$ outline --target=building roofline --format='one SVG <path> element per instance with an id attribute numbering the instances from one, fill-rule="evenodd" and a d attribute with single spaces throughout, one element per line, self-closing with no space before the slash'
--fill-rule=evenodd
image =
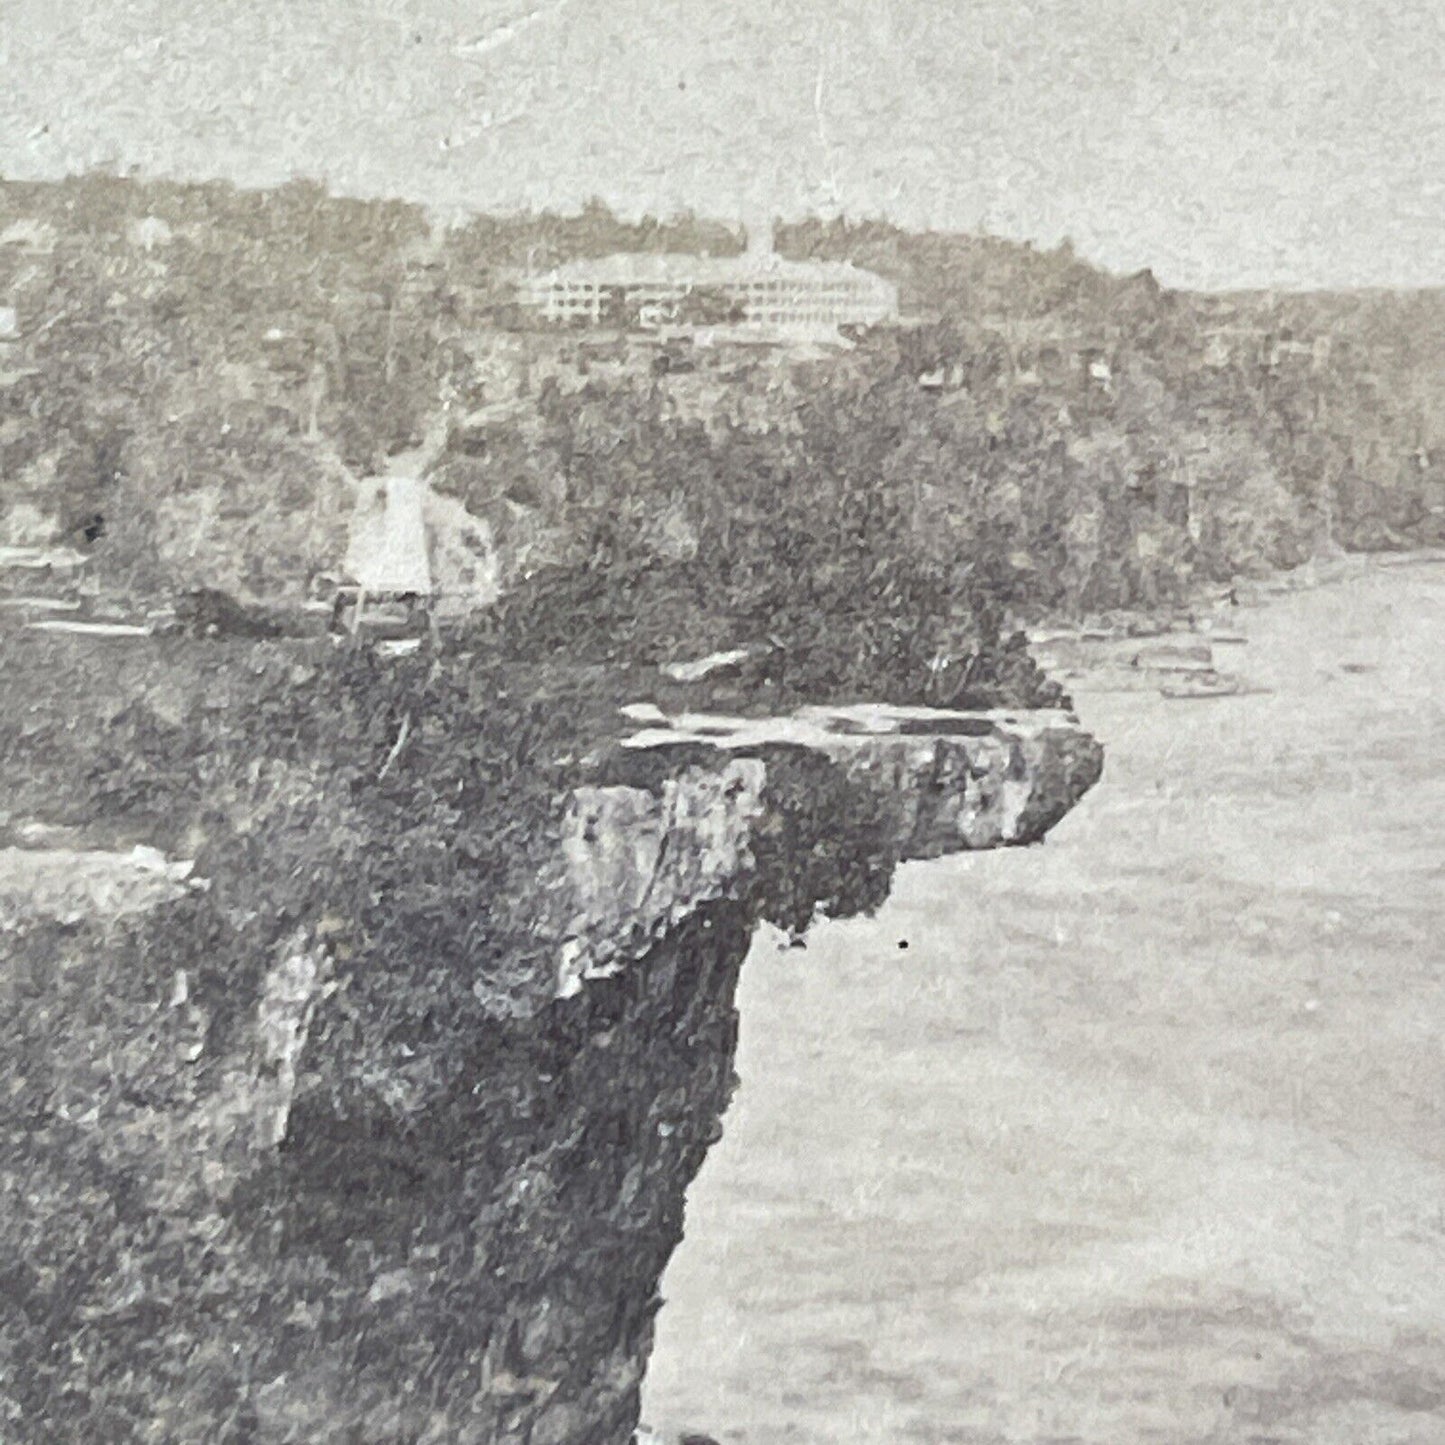
<path id="1" fill-rule="evenodd" d="M 828 279 L 871 282 L 895 290 L 895 284 L 878 273 L 861 268 L 848 261 L 798 261 L 776 255 L 747 254 L 725 257 L 709 257 L 686 253 L 623 252 L 597 258 L 580 258 L 523 278 L 534 285 L 556 282 L 586 282 L 608 284 L 719 284 L 776 279 L 811 281 Z"/>

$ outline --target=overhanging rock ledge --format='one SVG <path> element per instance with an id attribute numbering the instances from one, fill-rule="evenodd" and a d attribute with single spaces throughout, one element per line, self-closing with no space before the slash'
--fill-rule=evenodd
<path id="1" fill-rule="evenodd" d="M 108 912 L 103 891 L 68 892 L 62 917 L 43 888 L 4 902 L 7 1123 L 0 1127 L 0 1261 L 8 1304 L 0 1328 L 0 1437 L 13 1441 L 398 1445 L 626 1445 L 634 1431 L 662 1272 L 682 1233 L 684 1192 L 715 1138 L 734 1083 L 736 976 L 760 919 L 800 933 L 818 912 L 840 915 L 876 907 L 899 860 L 1037 841 L 1099 778 L 1103 751 L 1071 716 L 813 708 L 770 723 L 704 716 L 672 718 L 599 750 L 556 815 L 542 873 L 526 898 L 477 898 L 474 919 L 526 917 L 525 943 L 491 955 L 438 933 L 383 986 L 358 975 L 332 920 L 300 917 L 272 957 L 247 961 L 197 953 L 195 934 L 223 878 Z"/>

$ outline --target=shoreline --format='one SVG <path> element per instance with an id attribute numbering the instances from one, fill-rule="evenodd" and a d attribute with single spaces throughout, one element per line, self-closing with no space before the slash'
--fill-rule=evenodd
<path id="1" fill-rule="evenodd" d="M 1229 585 L 1201 590 L 1194 602 L 1171 613 L 1118 613 L 1068 626 L 1038 627 L 1027 631 L 1031 652 L 1046 674 L 1070 688 L 1081 686 L 1095 690 L 1152 692 L 1180 681 L 1180 687 L 1165 696 L 1232 696 L 1258 689 L 1248 680 L 1249 622 L 1275 601 L 1384 572 L 1445 565 L 1445 549 L 1414 549 L 1398 552 L 1345 553 L 1335 557 L 1314 559 L 1296 568 L 1263 577 L 1242 578 Z"/>
<path id="2" fill-rule="evenodd" d="M 1356 559 L 1249 603 L 1250 655 L 1271 692 L 1201 709 L 1085 686 L 1075 703 L 1109 756 L 1102 784 L 1039 850 L 905 869 L 876 919 L 822 928 L 800 956 L 759 948 L 742 972 L 740 1085 L 721 1143 L 688 1196 L 687 1236 L 668 1275 L 643 1416 L 670 1441 L 691 1426 L 728 1445 L 943 1439 L 960 1432 L 1032 1445 L 1267 1436 L 1283 1445 L 1431 1439 L 1445 1298 L 1428 1268 L 1441 1175 L 1438 937 L 1441 782 L 1436 631 L 1445 601 L 1443 555 L 1410 567 Z"/>

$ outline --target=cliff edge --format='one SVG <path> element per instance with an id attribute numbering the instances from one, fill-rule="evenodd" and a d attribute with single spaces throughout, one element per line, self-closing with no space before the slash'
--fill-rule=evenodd
<path id="1" fill-rule="evenodd" d="M 325 774 L 358 692 L 341 687 L 242 747 L 227 734 L 197 741 L 226 705 L 205 689 L 178 701 L 172 660 L 96 724 L 99 738 L 147 706 L 146 784 L 97 794 L 88 818 L 23 824 L 12 814 L 0 860 L 0 936 L 7 941 L 1 1030 L 7 1103 L 0 1129 L 0 1258 L 8 1307 L 1 1320 L 0 1435 L 17 1442 L 440 1442 L 625 1445 L 634 1429 L 663 1268 L 682 1235 L 684 1193 L 718 1132 L 733 1085 L 736 976 L 760 919 L 800 933 L 813 915 L 875 908 L 900 859 L 1036 841 L 1094 784 L 1102 751 L 1071 716 L 816 708 L 779 720 L 658 716 L 580 748 L 548 809 L 515 812 L 491 829 L 486 859 L 466 829 L 478 761 L 454 787 L 445 769 L 483 725 L 437 731 L 417 710 L 361 717 L 345 773 Z M 172 817 L 195 778 L 192 821 L 164 847 L 124 845 L 147 815 Z M 39 723 L 5 750 L 7 772 L 47 741 Z M 294 692 L 306 665 L 257 651 L 254 672 L 282 667 Z M 372 867 L 406 835 L 406 876 Z M 185 735 L 189 770 L 168 764 L 167 739 Z M 304 743 L 304 720 L 327 722 L 321 742 Z"/>

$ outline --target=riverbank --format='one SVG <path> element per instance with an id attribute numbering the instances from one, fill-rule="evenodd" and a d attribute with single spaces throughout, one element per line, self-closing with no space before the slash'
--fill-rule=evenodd
<path id="1" fill-rule="evenodd" d="M 1179 699 L 1227 696 L 1258 690 L 1261 684 L 1251 673 L 1247 620 L 1262 607 L 1282 598 L 1392 570 L 1445 566 L 1445 552 L 1425 550 L 1367 554 L 1320 555 L 1297 568 L 1261 577 L 1236 579 L 1231 585 L 1200 588 L 1186 605 L 1152 612 L 1120 612 L 1071 624 L 1040 625 L 1027 630 L 1030 649 L 1043 671 L 1066 687 L 1096 691 L 1144 691 Z"/>
<path id="2" fill-rule="evenodd" d="M 1438 1043 L 1445 1015 L 1438 942 L 1444 922 L 1445 749 L 1445 566 L 1419 559 L 1346 559 L 1327 582 L 1296 576 L 1242 595 L 1234 612 L 1254 692 L 1186 704 L 1084 677 L 1068 682 L 1082 717 L 1109 749 L 1104 781 L 1041 849 L 911 866 L 876 919 L 821 927 L 801 954 L 758 943 L 741 978 L 740 1089 L 723 1136 L 689 1195 L 686 1240 L 668 1271 L 644 1417 L 665 1433 L 697 1428 L 730 1445 L 1007 1441 L 1012 1445 L 1228 1442 L 1301 1445 L 1431 1445 L 1445 1436 L 1445 1218 L 1445 1070 Z"/>

